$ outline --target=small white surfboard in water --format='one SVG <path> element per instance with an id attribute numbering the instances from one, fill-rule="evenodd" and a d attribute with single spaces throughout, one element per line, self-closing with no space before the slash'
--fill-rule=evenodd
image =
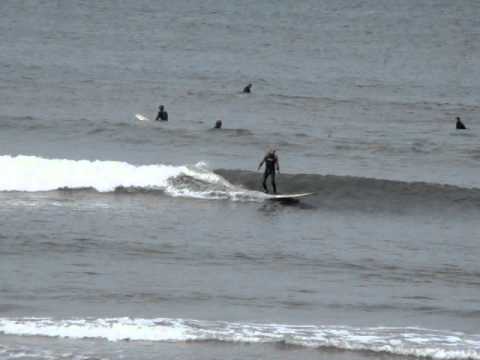
<path id="1" fill-rule="evenodd" d="M 282 200 L 297 199 L 309 196 L 315 194 L 312 192 L 308 192 L 310 193 L 306 193 L 286 194 L 277 194 L 279 195 L 267 194 L 265 195 L 268 200 Z"/>
<path id="2" fill-rule="evenodd" d="M 143 121 L 149 121 L 151 120 L 147 117 L 141 114 L 135 114 L 135 116 L 138 120 Z"/>

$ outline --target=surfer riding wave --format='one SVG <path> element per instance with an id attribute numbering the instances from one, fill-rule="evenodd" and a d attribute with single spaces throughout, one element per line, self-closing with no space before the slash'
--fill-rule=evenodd
<path id="1" fill-rule="evenodd" d="M 277 194 L 277 189 L 275 181 L 275 177 L 276 171 L 280 172 L 278 156 L 276 154 L 276 149 L 270 149 L 265 156 L 258 166 L 258 171 L 265 163 L 265 168 L 262 185 L 266 193 L 269 193 L 268 188 L 266 183 L 268 177 L 270 177 L 274 195 Z"/>

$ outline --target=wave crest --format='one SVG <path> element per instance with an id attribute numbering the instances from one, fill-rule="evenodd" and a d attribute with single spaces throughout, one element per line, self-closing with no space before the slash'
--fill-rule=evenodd
<path id="1" fill-rule="evenodd" d="M 211 199 L 226 199 L 252 201 L 262 199 L 262 193 L 246 190 L 242 187 L 233 185 L 222 177 L 209 170 L 204 162 L 200 162 L 195 165 L 187 165 L 177 166 L 160 164 L 136 166 L 125 162 L 113 161 L 100 161 L 57 159 L 47 159 L 34 156 L 13 156 L 5 155 L 0 157 L 0 165 L 3 175 L 0 179 L 0 191 L 40 192 L 44 191 L 93 189 L 99 192 L 131 192 L 160 191 L 172 196 L 176 196 Z"/>

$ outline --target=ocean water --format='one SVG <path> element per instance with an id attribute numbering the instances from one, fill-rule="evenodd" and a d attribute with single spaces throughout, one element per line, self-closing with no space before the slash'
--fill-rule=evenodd
<path id="1" fill-rule="evenodd" d="M 272 1 L 71 1 L 0 1 L 0 323 L 0 359 L 394 359 L 480 359 L 480 169 L 480 3 L 473 1 Z M 316 194 L 295 203 L 270 202 L 261 191 L 261 172 L 255 169 L 269 146 L 277 147 L 281 170 L 276 182 L 281 193 L 312 191 Z M 154 118 L 160 103 L 168 110 L 170 122 L 137 121 L 135 113 Z M 460 116 L 469 130 L 454 130 L 455 116 Z M 211 129 L 217 119 L 223 120 L 223 130 Z M 241 93 L 247 83 L 253 83 L 251 95 Z"/>

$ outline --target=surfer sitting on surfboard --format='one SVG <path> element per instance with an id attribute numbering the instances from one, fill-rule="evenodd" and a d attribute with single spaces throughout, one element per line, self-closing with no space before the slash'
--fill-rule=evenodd
<path id="1" fill-rule="evenodd" d="M 258 171 L 265 163 L 265 170 L 262 184 L 264 189 L 267 194 L 268 192 L 268 188 L 266 184 L 267 178 L 271 175 L 271 181 L 274 194 L 278 193 L 277 192 L 275 180 L 275 174 L 276 170 L 280 172 L 279 165 L 279 161 L 275 149 L 270 149 L 265 156 L 258 166 Z"/>
<path id="2" fill-rule="evenodd" d="M 460 117 L 456 117 L 456 129 L 465 130 L 466 128 L 466 127 L 462 121 L 461 122 Z"/>
<path id="3" fill-rule="evenodd" d="M 159 111 L 155 120 L 157 121 L 159 120 L 164 121 L 168 121 L 168 112 L 164 110 L 164 106 L 162 105 L 160 106 L 159 107 Z"/>

